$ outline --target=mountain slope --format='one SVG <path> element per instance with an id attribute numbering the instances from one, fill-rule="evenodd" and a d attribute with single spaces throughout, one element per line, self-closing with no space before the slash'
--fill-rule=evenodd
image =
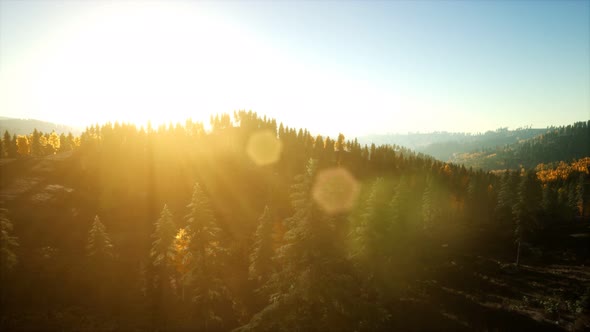
<path id="1" fill-rule="evenodd" d="M 454 154 L 472 152 L 484 148 L 492 148 L 498 146 L 515 143 L 521 140 L 534 137 L 547 131 L 547 129 L 523 128 L 519 128 L 515 130 L 509 130 L 506 128 L 500 128 L 494 131 L 489 131 L 483 134 L 455 133 L 445 132 L 423 133 L 396 134 L 376 135 L 370 135 L 359 137 L 360 144 L 394 144 L 407 147 L 421 153 L 428 154 L 442 161 L 447 161 L 452 159 Z"/>
<path id="2" fill-rule="evenodd" d="M 451 160 L 453 162 L 463 164 L 467 167 L 481 168 L 487 170 L 510 169 L 515 169 L 520 167 L 533 168 L 542 163 L 551 163 L 561 161 L 573 161 L 571 160 L 590 156 L 590 121 L 585 122 L 577 122 L 571 125 L 554 128 L 550 128 L 542 134 L 537 136 L 510 144 L 493 148 L 481 148 L 479 151 L 467 153 L 456 153 Z"/>
<path id="3" fill-rule="evenodd" d="M 70 126 L 33 119 L 21 119 L 5 117 L 0 117 L 0 133 L 3 133 L 7 130 L 11 134 L 23 135 L 32 133 L 34 129 L 46 133 L 50 133 L 54 131 L 58 134 L 71 132 L 76 135 L 81 133 L 81 129 Z"/>

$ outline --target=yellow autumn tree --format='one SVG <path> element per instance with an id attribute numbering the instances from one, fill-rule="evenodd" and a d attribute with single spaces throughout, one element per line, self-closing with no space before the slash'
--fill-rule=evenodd
<path id="1" fill-rule="evenodd" d="M 54 154 L 59 150 L 60 146 L 60 139 L 58 135 L 53 131 L 49 136 L 47 140 L 48 145 L 50 146 L 50 150 L 52 151 L 52 154 Z"/>
<path id="2" fill-rule="evenodd" d="M 17 138 L 17 151 L 19 155 L 24 156 L 29 155 L 30 153 L 30 145 L 27 136 L 19 135 Z"/>

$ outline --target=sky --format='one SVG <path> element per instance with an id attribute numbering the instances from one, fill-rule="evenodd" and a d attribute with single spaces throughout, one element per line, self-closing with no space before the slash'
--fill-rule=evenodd
<path id="1" fill-rule="evenodd" d="M 207 122 L 210 114 L 245 109 L 275 118 L 289 126 L 307 128 L 313 133 L 332 135 L 342 132 L 348 136 L 370 134 L 445 131 L 478 133 L 503 127 L 515 128 L 529 126 L 542 128 L 590 119 L 590 1 L 243 1 L 76 1 L 20 1 L 0 0 L 0 116 L 32 118 L 77 126 L 116 121 L 144 124 L 150 119 L 153 123 L 182 122 L 188 118 Z"/>

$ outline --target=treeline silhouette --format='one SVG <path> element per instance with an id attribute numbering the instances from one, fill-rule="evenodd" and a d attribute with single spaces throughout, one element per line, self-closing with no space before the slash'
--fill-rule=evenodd
<path id="1" fill-rule="evenodd" d="M 79 136 L 34 133 L 20 138 L 6 133 L 2 141 L 3 157 L 25 166 L 56 153 L 68 154 L 47 177 L 49 181 L 72 189 L 51 203 L 34 205 L 27 195 L 4 201 L 1 216 L 2 286 L 2 325 L 9 330 L 44 328 L 109 328 L 120 329 L 277 331 L 281 330 L 334 331 L 373 331 L 400 327 L 399 299 L 415 290 L 415 281 L 431 278 L 447 260 L 442 246 L 469 253 L 499 244 L 517 260 L 528 259 L 518 251 L 521 243 L 537 243 L 557 225 L 574 221 L 588 213 L 588 159 L 582 160 L 558 177 L 540 176 L 541 172 L 557 171 L 560 165 L 546 165 L 538 169 L 507 170 L 499 175 L 439 161 L 394 145 L 362 145 L 340 134 L 336 139 L 311 135 L 307 130 L 290 128 L 253 112 L 241 111 L 212 117 L 209 130 L 200 122 L 142 128 L 129 124 L 111 123 L 89 127 Z M 27 169 L 19 166 L 11 171 L 14 177 L 26 175 Z M 470 235 L 484 231 L 485 242 Z"/>

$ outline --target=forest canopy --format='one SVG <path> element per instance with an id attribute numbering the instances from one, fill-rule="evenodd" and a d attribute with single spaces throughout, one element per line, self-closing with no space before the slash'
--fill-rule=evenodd
<path id="1" fill-rule="evenodd" d="M 79 326 L 107 324 L 107 328 L 124 329 L 278 331 L 296 328 L 307 331 L 371 331 L 405 327 L 399 312 L 400 299 L 415 295 L 449 263 L 447 248 L 466 253 L 480 252 L 499 243 L 517 263 L 532 259 L 520 246 L 537 246 L 556 228 L 588 217 L 590 156 L 572 145 L 573 157 L 558 155 L 562 163 L 519 166 L 492 173 L 440 161 L 396 145 L 363 145 L 341 134 L 334 139 L 289 127 L 248 110 L 212 116 L 209 130 L 201 123 L 188 120 L 183 124 L 139 127 L 131 124 L 110 123 L 90 126 L 80 136 L 38 132 L 16 136 L 6 131 L 2 138 L 2 220 L 2 282 L 12 287 L 3 289 L 2 310 L 8 313 L 1 326 L 18 329 L 17 313 L 51 307 L 62 313 L 80 309 L 87 321 L 72 319 Z M 555 153 L 552 149 L 541 150 L 547 140 L 558 140 L 560 129 L 553 136 L 542 136 L 525 151 Z M 582 130 L 575 124 L 571 130 Z"/>

